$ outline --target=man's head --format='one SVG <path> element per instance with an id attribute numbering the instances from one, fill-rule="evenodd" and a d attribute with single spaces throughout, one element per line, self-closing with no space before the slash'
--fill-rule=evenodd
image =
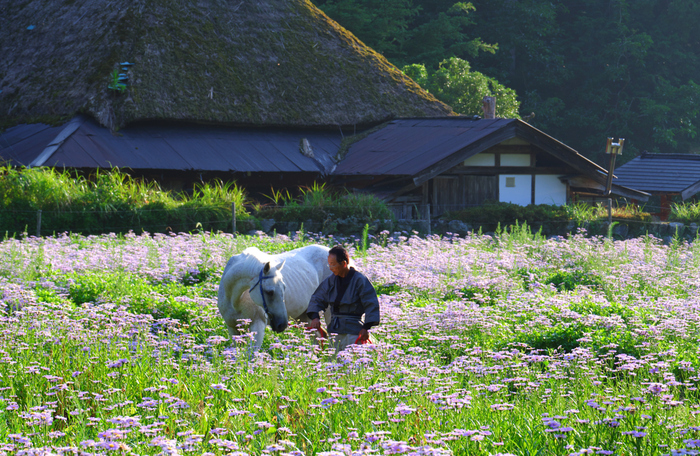
<path id="1" fill-rule="evenodd" d="M 328 261 L 329 267 L 334 275 L 342 277 L 345 277 L 349 271 L 349 257 L 347 251 L 344 247 L 338 245 L 330 249 L 328 257 Z"/>

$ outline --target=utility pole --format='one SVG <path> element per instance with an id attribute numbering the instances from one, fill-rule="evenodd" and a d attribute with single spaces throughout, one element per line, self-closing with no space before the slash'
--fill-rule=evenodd
<path id="1" fill-rule="evenodd" d="M 612 223 L 612 197 L 611 199 L 613 174 L 615 168 L 616 156 L 621 154 L 623 149 L 625 139 L 621 138 L 615 143 L 612 137 L 607 138 L 606 150 L 606 154 L 611 155 L 609 171 L 607 178 L 605 195 L 608 197 L 608 219 L 609 227 Z"/>

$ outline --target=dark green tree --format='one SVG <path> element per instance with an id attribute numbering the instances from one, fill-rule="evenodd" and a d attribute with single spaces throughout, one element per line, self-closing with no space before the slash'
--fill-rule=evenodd
<path id="1" fill-rule="evenodd" d="M 406 56 L 404 46 L 410 35 L 409 27 L 419 13 L 419 8 L 414 6 L 412 0 L 328 0 L 316 2 L 324 11 L 324 12 L 351 32 L 365 43 L 392 61 L 399 60 Z"/>
<path id="2" fill-rule="evenodd" d="M 455 3 L 451 0 L 447 2 L 441 1 L 432 2 L 423 0 L 415 0 L 421 12 L 412 25 L 404 47 L 406 53 L 405 62 L 410 63 L 422 63 L 429 67 L 435 67 L 446 58 L 453 57 L 459 57 L 466 60 L 475 57 L 481 52 L 495 53 L 499 46 L 486 43 L 469 33 L 473 25 L 473 20 L 470 13 L 475 10 L 472 3 L 462 2 Z"/>
<path id="3" fill-rule="evenodd" d="M 517 91 L 521 98 L 523 113 L 535 112 L 534 125 L 602 163 L 602 151 L 606 136 L 626 137 L 627 145 L 623 161 L 634 156 L 634 152 L 645 150 L 663 152 L 688 152 L 698 149 L 697 131 L 699 100 L 695 80 L 700 69 L 698 47 L 700 35 L 694 31 L 694 23 L 700 15 L 700 3 L 688 0 L 473 0 L 476 8 L 474 32 L 485 40 L 499 43 L 499 52 L 494 55 L 481 54 L 471 61 L 474 67 L 496 78 Z"/>
<path id="4" fill-rule="evenodd" d="M 426 79 L 421 79 L 420 71 L 406 70 L 424 86 L 460 111 L 471 111 L 446 89 L 431 88 L 435 73 L 449 75 L 449 69 L 439 63 L 454 57 L 469 61 L 470 73 L 485 75 L 518 92 L 522 115 L 534 113 L 531 123 L 604 165 L 603 150 L 606 136 L 625 137 L 627 141 L 621 163 L 643 150 L 662 152 L 700 152 L 700 142 L 696 126 L 700 121 L 700 94 L 697 82 L 700 72 L 700 37 L 696 25 L 700 12 L 698 0 L 472 0 L 468 3 L 449 0 L 322 0 L 320 6 L 369 45 L 380 51 L 395 65 L 423 64 Z M 378 21 L 380 4 L 384 5 L 385 23 Z M 341 17 L 340 5 L 354 22 Z"/>
<path id="5" fill-rule="evenodd" d="M 471 2 L 456 2 L 452 0 L 320 0 L 316 3 L 325 13 L 349 30 L 365 43 L 384 55 L 391 62 L 400 67 L 407 64 L 420 63 L 436 68 L 441 61 L 452 56 L 467 58 L 473 57 L 483 51 L 491 53 L 496 52 L 497 46 L 488 44 L 470 34 L 470 29 L 473 25 L 471 13 L 475 10 Z"/>

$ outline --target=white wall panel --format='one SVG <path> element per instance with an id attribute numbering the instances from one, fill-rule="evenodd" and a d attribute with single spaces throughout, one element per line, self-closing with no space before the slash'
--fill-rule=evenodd
<path id="1" fill-rule="evenodd" d="M 566 184 L 560 181 L 557 175 L 536 175 L 535 186 L 535 204 L 544 204 L 565 205 L 567 198 Z"/>
<path id="2" fill-rule="evenodd" d="M 464 163 L 465 166 L 495 166 L 495 154 L 489 153 L 480 153 L 465 160 Z"/>
<path id="3" fill-rule="evenodd" d="M 520 205 L 526 205 L 531 204 L 532 180 L 532 175 L 499 175 L 499 201 L 503 202 L 507 202 Z M 512 179 L 514 186 L 511 187 L 507 186 L 507 182 Z"/>
<path id="4" fill-rule="evenodd" d="M 530 154 L 500 154 L 500 166 L 530 166 Z"/>

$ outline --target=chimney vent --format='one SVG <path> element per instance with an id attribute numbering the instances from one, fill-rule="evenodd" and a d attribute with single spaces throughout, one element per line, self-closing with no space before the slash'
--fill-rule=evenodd
<path id="1" fill-rule="evenodd" d="M 484 119 L 495 119 L 496 105 L 496 97 L 486 96 L 483 98 L 482 109 L 484 112 Z"/>

